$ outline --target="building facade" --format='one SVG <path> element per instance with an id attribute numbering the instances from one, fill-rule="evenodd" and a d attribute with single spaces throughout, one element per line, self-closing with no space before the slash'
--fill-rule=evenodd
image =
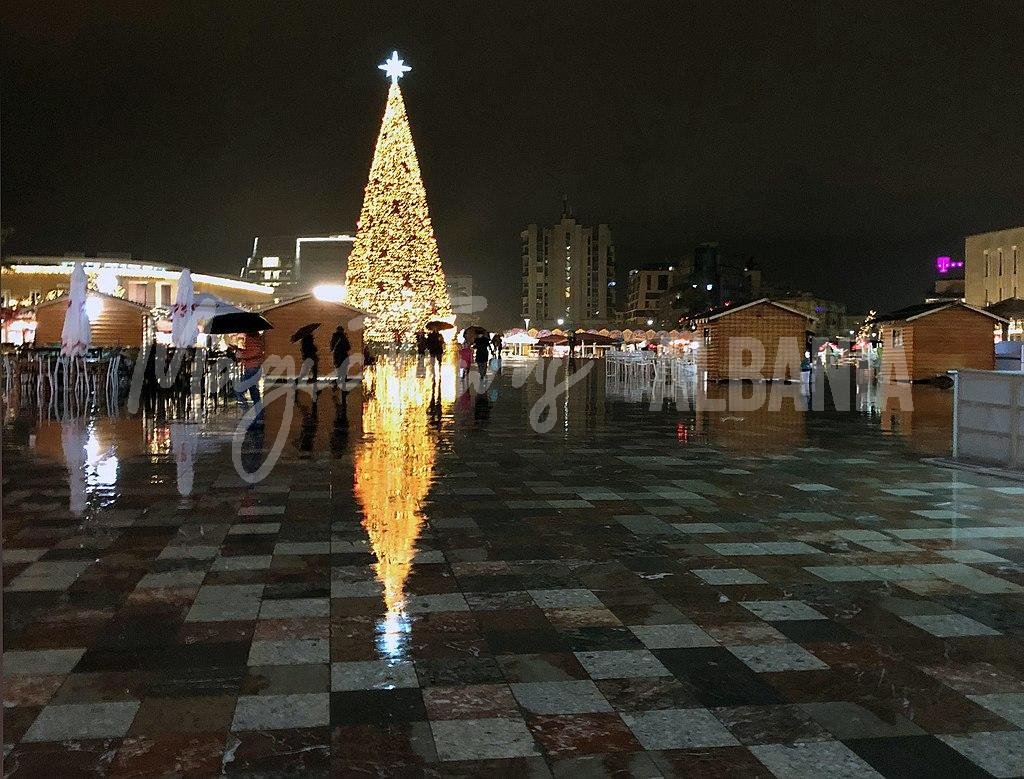
<path id="1" fill-rule="evenodd" d="M 452 306 L 454 315 L 464 318 L 480 312 L 473 296 L 474 289 L 472 276 L 463 274 L 459 275 L 445 274 L 445 283 Z"/>
<path id="2" fill-rule="evenodd" d="M 310 292 L 318 284 L 344 284 L 348 258 L 354 244 L 355 236 L 347 233 L 325 235 L 254 237 L 252 252 L 240 274 L 242 279 L 252 282 L 272 286 L 277 299 Z"/>
<path id="3" fill-rule="evenodd" d="M 651 265 L 629 271 L 626 302 L 624 314 L 624 323 L 628 326 L 653 326 L 660 318 L 661 299 L 676 285 L 681 272 L 676 265 L 663 264 L 661 265 Z"/>
<path id="4" fill-rule="evenodd" d="M 965 240 L 965 298 L 968 305 L 983 307 L 1008 299 L 1024 297 L 1024 226 L 969 236 Z"/>
<path id="5" fill-rule="evenodd" d="M 70 276 L 76 262 L 81 262 L 89 280 L 89 286 L 99 293 L 119 297 L 150 308 L 169 307 L 175 300 L 181 266 L 131 259 L 130 255 L 109 255 L 91 256 L 77 255 L 55 256 L 17 255 L 5 259 L 0 267 L 0 287 L 3 307 L 33 306 L 66 294 L 70 286 Z M 271 300 L 273 291 L 269 286 L 213 274 L 191 273 L 196 293 L 209 293 L 234 304 L 248 306 L 265 304 Z"/>
<path id="6" fill-rule="evenodd" d="M 583 226 L 565 208 L 560 221 L 551 227 L 541 227 L 532 223 L 521 234 L 522 280 L 522 317 L 530 319 L 532 327 L 547 328 L 558 326 L 558 320 L 562 320 L 562 325 L 577 328 L 604 327 L 612 320 L 615 297 L 615 254 L 609 225 Z"/>

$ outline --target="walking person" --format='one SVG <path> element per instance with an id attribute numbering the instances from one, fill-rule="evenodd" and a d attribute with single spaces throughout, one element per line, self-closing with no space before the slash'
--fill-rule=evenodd
<path id="1" fill-rule="evenodd" d="M 501 360 L 503 356 L 503 339 L 499 333 L 495 332 L 491 339 L 491 347 L 493 356 Z"/>
<path id="2" fill-rule="evenodd" d="M 475 359 L 481 378 L 485 375 L 490 353 L 490 340 L 486 331 L 479 331 L 473 344 L 475 352 Z"/>
<path id="3" fill-rule="evenodd" d="M 339 324 L 331 337 L 330 346 L 332 352 L 332 356 L 337 378 L 338 387 L 344 392 L 347 380 L 348 364 L 348 360 L 351 349 L 351 344 L 346 334 L 344 326 Z"/>
<path id="4" fill-rule="evenodd" d="M 430 355 L 432 367 L 435 373 L 438 375 L 445 348 L 443 336 L 437 331 L 432 331 L 425 337 L 425 347 L 428 354 Z"/>
<path id="5" fill-rule="evenodd" d="M 235 388 L 239 404 L 244 407 L 248 404 L 244 393 L 248 390 L 249 397 L 254 405 L 261 402 L 259 383 L 262 376 L 262 367 L 266 357 L 266 343 L 264 335 L 259 332 L 248 332 L 243 335 L 240 347 L 236 353 L 237 358 L 242 367 L 241 377 Z"/>
<path id="6" fill-rule="evenodd" d="M 318 378 L 318 350 L 313 337 L 312 332 L 307 332 L 302 335 L 300 342 L 300 351 L 302 362 L 302 367 L 300 371 L 300 376 L 305 373 L 309 382 L 315 384 Z M 295 383 L 298 384 L 298 378 Z"/>

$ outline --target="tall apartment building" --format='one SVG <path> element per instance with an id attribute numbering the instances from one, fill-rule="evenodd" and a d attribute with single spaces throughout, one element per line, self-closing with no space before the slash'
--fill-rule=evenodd
<path id="1" fill-rule="evenodd" d="M 966 304 L 983 307 L 1011 298 L 1021 298 L 1024 294 L 1024 227 L 1018 227 L 969 236 L 965 240 L 965 288 Z"/>
<path id="2" fill-rule="evenodd" d="M 255 237 L 253 244 L 253 250 L 239 276 L 244 280 L 272 286 L 278 299 L 311 291 L 319 283 L 344 284 L 348 257 L 356 240 L 353 234 L 341 234 L 273 237 Z"/>
<path id="3" fill-rule="evenodd" d="M 561 220 L 553 226 L 542 228 L 533 223 L 521 232 L 522 277 L 523 281 L 522 316 L 531 320 L 531 326 L 546 328 L 558 326 L 558 320 L 563 319 L 563 325 L 578 328 L 605 327 L 612 320 L 615 297 L 615 254 L 610 231 L 607 223 L 591 227 L 580 225 L 565 206 Z"/>

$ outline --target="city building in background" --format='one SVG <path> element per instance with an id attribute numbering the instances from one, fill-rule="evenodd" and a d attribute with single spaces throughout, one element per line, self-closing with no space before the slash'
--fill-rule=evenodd
<path id="1" fill-rule="evenodd" d="M 935 277 L 932 296 L 926 299 L 927 303 L 947 301 L 956 301 L 963 302 L 965 298 L 965 261 L 954 258 L 946 255 L 935 258 Z"/>
<path id="2" fill-rule="evenodd" d="M 965 240 L 965 297 L 968 305 L 984 307 L 1011 298 L 1018 298 L 1024 295 L 1024 226 L 968 236 Z"/>
<path id="3" fill-rule="evenodd" d="M 273 287 L 277 300 L 309 292 L 319 284 L 344 284 L 348 258 L 355 240 L 353 235 L 346 233 L 324 235 L 255 237 L 252 252 L 241 272 L 241 279 Z"/>
<path id="4" fill-rule="evenodd" d="M 455 275 L 445 273 L 445 282 L 454 313 L 459 319 L 460 325 L 476 323 L 469 319 L 480 312 L 483 301 L 479 301 L 479 306 L 473 296 L 474 285 L 472 276 L 464 274 Z"/>
<path id="5" fill-rule="evenodd" d="M 122 298 L 152 308 L 167 307 L 174 303 L 181 266 L 133 259 L 130 254 L 106 254 L 100 255 L 69 254 L 58 256 L 17 255 L 5 258 L 0 266 L 0 289 L 4 307 L 31 306 L 65 295 L 70 287 L 70 276 L 76 262 L 82 262 L 89 281 L 89 287 L 100 293 Z M 209 293 L 229 302 L 245 306 L 265 304 L 272 299 L 273 289 L 269 286 L 220 275 L 193 272 L 191 276 L 197 293 Z"/>
<path id="6" fill-rule="evenodd" d="M 677 277 L 683 274 L 683 269 L 671 264 L 661 264 L 657 265 L 648 265 L 629 271 L 626 302 L 623 321 L 628 326 L 651 326 L 660 319 L 659 310 L 663 297 L 676 285 Z"/>
<path id="7" fill-rule="evenodd" d="M 537 328 L 551 328 L 559 325 L 580 328 L 604 327 L 612 320 L 616 284 L 614 247 L 608 225 L 585 226 L 578 223 L 565 204 L 560 222 L 550 227 L 540 227 L 533 223 L 521 232 L 521 251 L 523 284 L 521 313 Z"/>
<path id="8" fill-rule="evenodd" d="M 836 338 L 849 337 L 851 326 L 845 304 L 817 297 L 810 292 L 805 292 L 786 296 L 774 297 L 775 302 L 806 314 L 814 320 L 812 330 L 816 336 L 827 338 Z"/>
<path id="9" fill-rule="evenodd" d="M 81 262 L 87 276 L 94 344 L 101 346 L 113 345 L 138 346 L 151 325 L 165 316 L 176 297 L 182 266 L 133 259 L 129 253 L 91 255 L 71 254 L 57 256 L 15 255 L 4 259 L 0 267 L 0 341 L 13 344 L 58 342 L 70 286 L 70 277 L 76 263 Z M 221 275 L 192 272 L 191 276 L 195 292 L 211 294 L 230 303 L 246 307 L 260 306 L 272 302 L 274 291 L 271 287 Z"/>

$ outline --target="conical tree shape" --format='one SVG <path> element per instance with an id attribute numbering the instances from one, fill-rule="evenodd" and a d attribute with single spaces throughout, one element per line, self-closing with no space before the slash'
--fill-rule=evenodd
<path id="1" fill-rule="evenodd" d="M 451 316 L 452 310 L 428 209 L 427 200 L 401 92 L 397 82 L 390 86 L 386 108 L 369 175 L 354 246 L 349 258 L 346 281 L 348 302 L 373 314 L 366 327 L 365 336 L 368 340 L 390 341 L 400 334 L 404 341 L 431 319 Z"/>

